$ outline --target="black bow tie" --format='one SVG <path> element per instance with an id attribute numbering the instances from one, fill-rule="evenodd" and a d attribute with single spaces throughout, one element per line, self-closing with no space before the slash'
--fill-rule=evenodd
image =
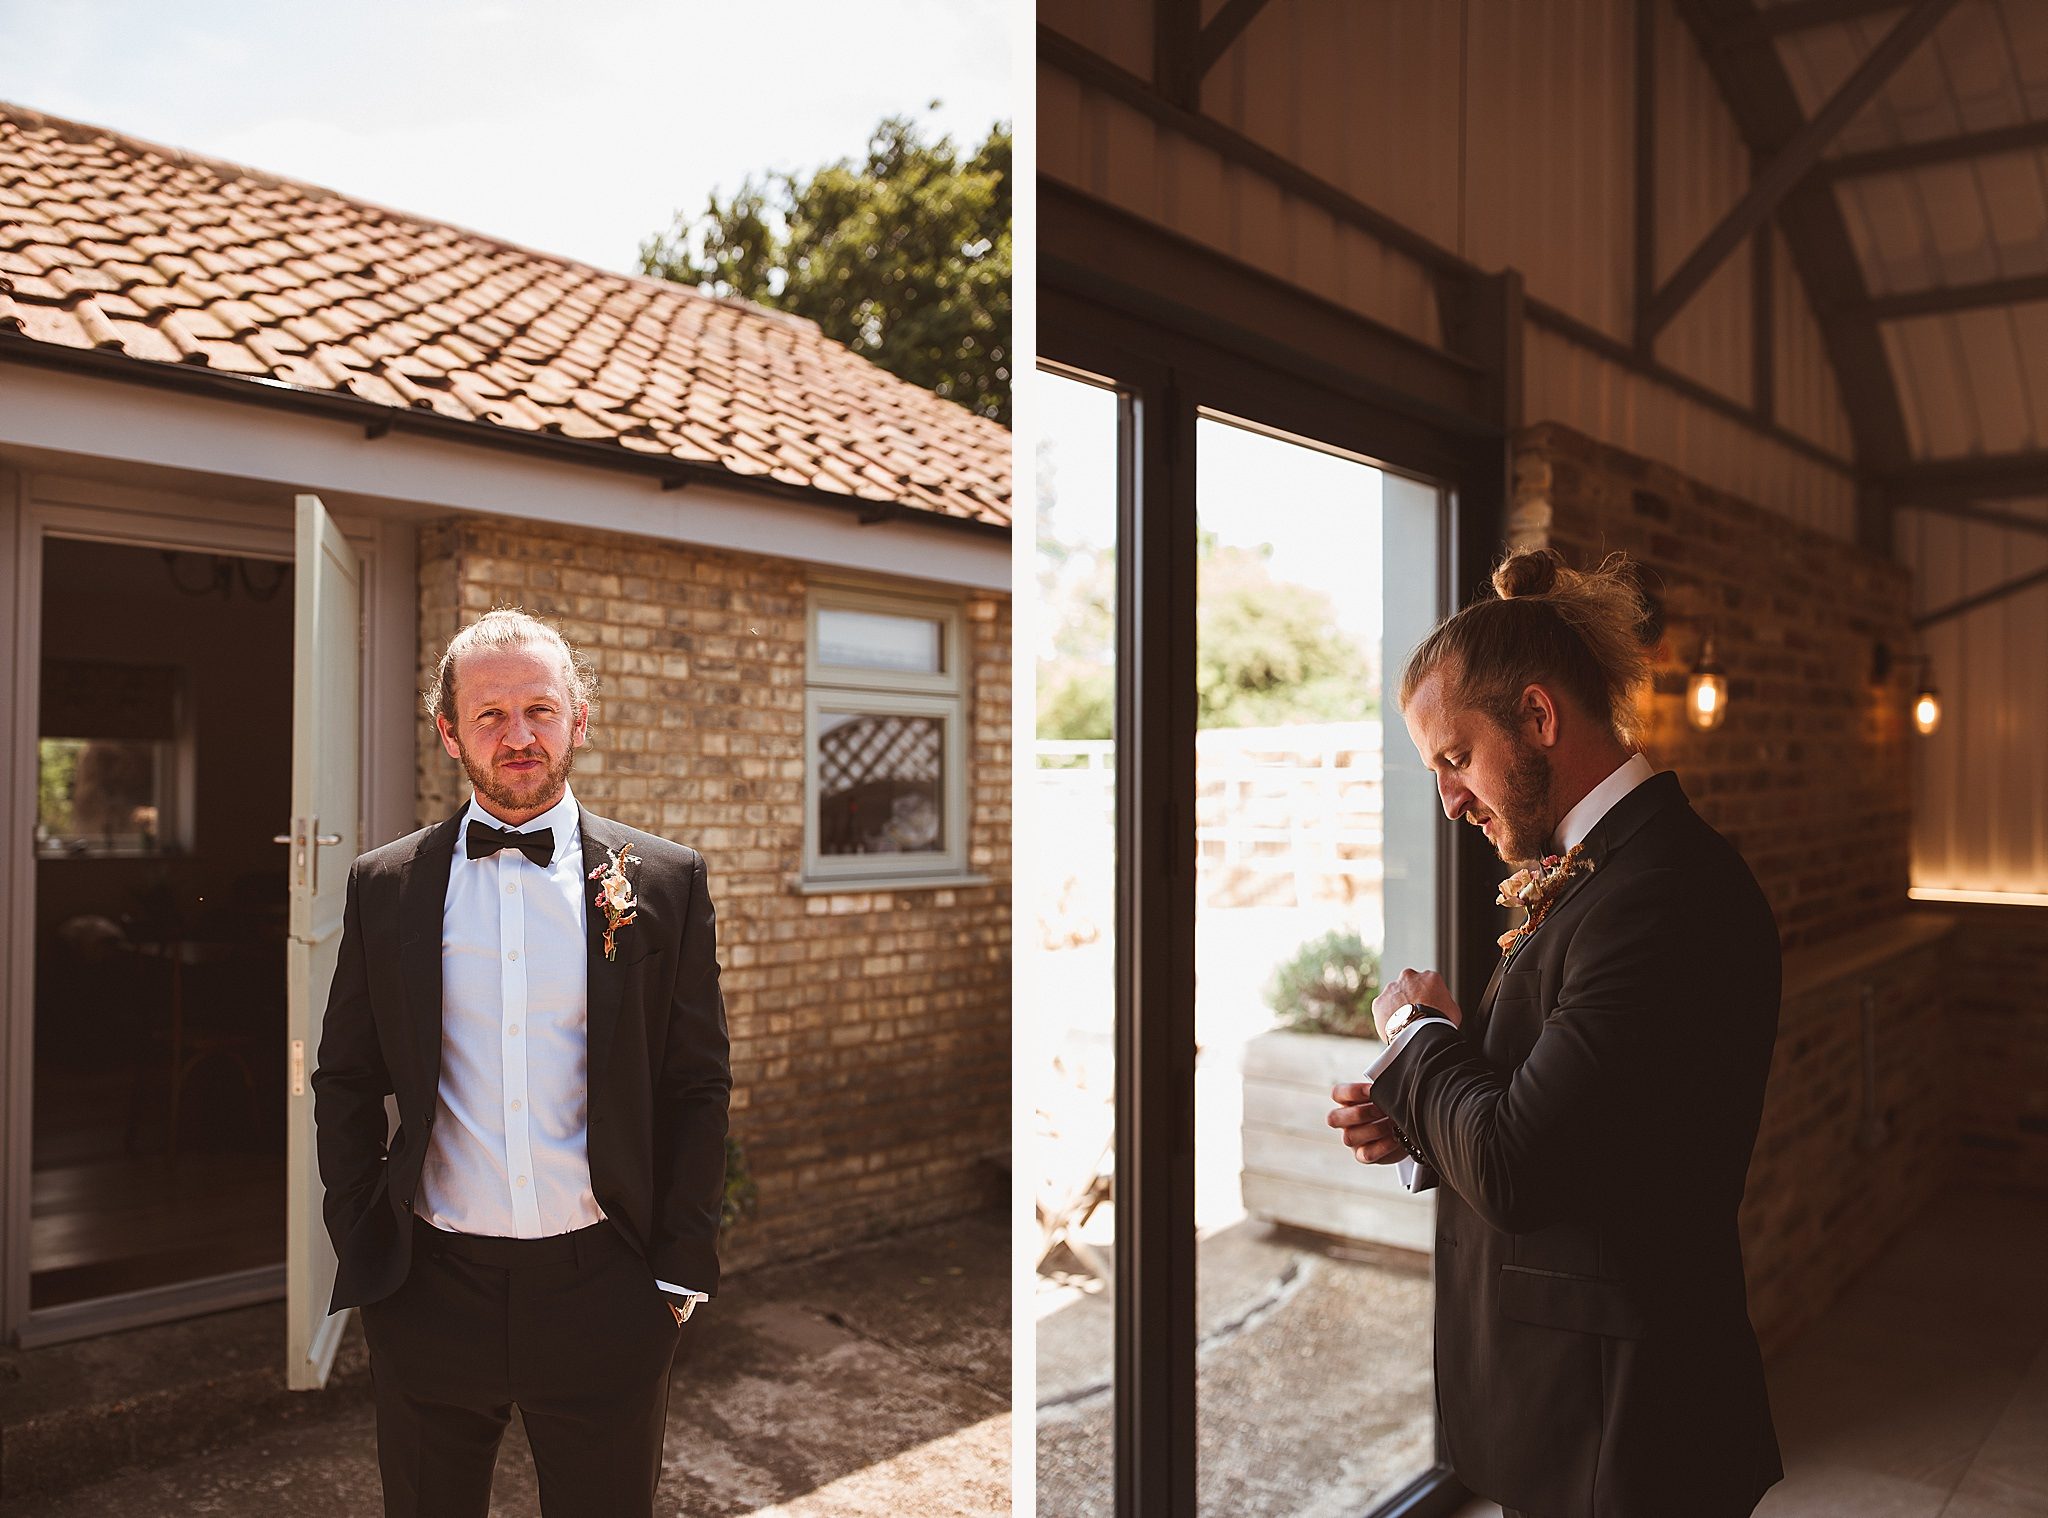
<path id="1" fill-rule="evenodd" d="M 554 850 L 554 832 L 547 828 L 523 832 L 494 827 L 472 818 L 466 836 L 467 856 L 472 860 L 490 856 L 505 848 L 513 848 L 522 853 L 537 866 L 546 867 L 551 862 Z"/>

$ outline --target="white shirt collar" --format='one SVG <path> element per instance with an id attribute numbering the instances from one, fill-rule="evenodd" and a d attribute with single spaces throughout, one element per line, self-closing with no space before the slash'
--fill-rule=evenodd
<path id="1" fill-rule="evenodd" d="M 1562 855 L 1583 841 L 1600 819 L 1621 799 L 1655 772 L 1645 755 L 1638 752 L 1633 754 L 1575 804 L 1559 823 L 1552 840 L 1553 851 Z"/>
<path id="2" fill-rule="evenodd" d="M 563 797 L 545 812 L 512 830 L 518 832 L 537 831 L 549 827 L 554 832 L 554 852 L 550 864 L 559 863 L 573 843 L 579 845 L 580 809 L 571 789 L 565 785 Z M 469 821 L 475 820 L 493 828 L 504 829 L 506 825 L 484 808 L 472 794 L 464 819 L 462 831 L 466 835 Z"/>

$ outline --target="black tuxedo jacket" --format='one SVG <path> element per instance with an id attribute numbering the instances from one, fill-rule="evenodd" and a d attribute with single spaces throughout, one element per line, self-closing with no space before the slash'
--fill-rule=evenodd
<path id="1" fill-rule="evenodd" d="M 1747 1513 L 1782 1473 L 1758 1347 L 1748 1315 L 1737 1221 L 1775 1039 L 1780 999 L 1780 940 L 1770 906 L 1737 851 L 1692 810 L 1673 772 L 1645 780 L 1603 815 L 1584 842 L 1596 869 L 1569 882 L 1546 918 L 1496 973 L 1463 1027 L 1422 1026 L 1373 1084 L 1372 1098 L 1440 1183 L 1435 1246 L 1437 1397 L 1453 1468 L 1480 1495 L 1551 1518 L 1722 1518 Z"/>
<path id="2" fill-rule="evenodd" d="M 587 930 L 588 1154 L 593 1192 L 608 1221 L 648 1260 L 654 1277 L 708 1293 L 716 1291 L 730 1083 L 727 1036 L 705 866 L 699 853 L 582 810 L 580 824 L 585 873 L 605 863 L 606 851 L 630 844 L 641 862 L 627 867 L 638 901 L 636 920 L 617 935 L 615 959 L 603 956 L 605 918 L 590 882 L 585 904 Z M 342 937 L 312 1080 L 325 1223 L 339 1258 L 330 1312 L 382 1299 L 402 1284 L 410 1266 L 413 1200 L 436 1110 L 441 1061 L 443 912 L 462 813 L 360 857 L 350 872 Z M 400 1124 L 388 1143 L 385 1095 L 395 1091 Z"/>

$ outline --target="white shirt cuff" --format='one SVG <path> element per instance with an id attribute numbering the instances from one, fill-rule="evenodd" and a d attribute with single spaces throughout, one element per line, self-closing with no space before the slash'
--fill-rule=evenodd
<path id="1" fill-rule="evenodd" d="M 671 1294 L 689 1297 L 695 1301 L 703 1301 L 708 1300 L 708 1294 L 686 1288 L 656 1278 L 656 1283 L 659 1288 Z"/>
<path id="2" fill-rule="evenodd" d="M 1446 1017 L 1429 1016 L 1411 1019 L 1366 1072 L 1367 1081 L 1376 1079 L 1406 1045 L 1417 1028 L 1432 1023 L 1436 1023 L 1455 1028 L 1456 1024 Z M 1414 1192 L 1418 1166 L 1413 1157 L 1403 1156 L 1397 1162 L 1397 1173 L 1403 1188 Z"/>
<path id="3" fill-rule="evenodd" d="M 1456 1028 L 1456 1024 L 1446 1017 L 1436 1016 L 1427 1016 L 1412 1019 L 1387 1047 L 1383 1053 L 1366 1072 L 1366 1080 L 1376 1079 L 1406 1045 L 1416 1029 L 1433 1023 L 1437 1023 Z"/>

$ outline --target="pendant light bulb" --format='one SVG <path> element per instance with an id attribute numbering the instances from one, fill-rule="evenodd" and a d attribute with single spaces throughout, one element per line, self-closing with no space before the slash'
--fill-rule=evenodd
<path id="1" fill-rule="evenodd" d="M 1726 673 L 1714 658 L 1714 641 L 1710 635 L 1703 643 L 1700 656 L 1688 680 L 1687 693 L 1687 719 L 1697 730 L 1708 731 L 1720 726 L 1725 716 L 1728 695 Z"/>
<path id="2" fill-rule="evenodd" d="M 1923 735 L 1931 735 L 1939 725 L 1941 713 L 1938 695 L 1931 683 L 1924 681 L 1914 703 L 1913 717 L 1916 730 Z"/>

